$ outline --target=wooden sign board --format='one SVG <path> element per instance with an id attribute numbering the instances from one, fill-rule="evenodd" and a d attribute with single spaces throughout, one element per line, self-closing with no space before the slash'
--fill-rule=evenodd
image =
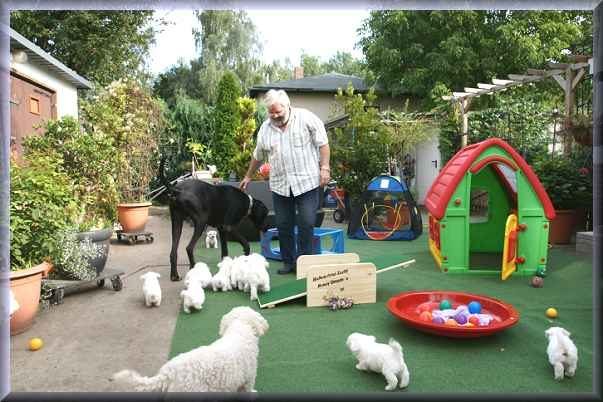
<path id="1" fill-rule="evenodd" d="M 308 255 L 299 256 L 297 260 L 296 279 L 306 278 L 307 272 L 315 266 L 320 265 L 334 264 L 355 263 L 360 261 L 358 254 L 354 253 L 342 253 L 340 254 L 330 254 Z"/>
<path id="2" fill-rule="evenodd" d="M 352 298 L 354 304 L 371 303 L 376 303 L 376 266 L 372 263 L 345 263 L 347 264 L 316 265 L 307 272 L 306 280 L 307 296 L 307 307 L 324 306 L 328 304 L 328 297 L 332 296 Z"/>

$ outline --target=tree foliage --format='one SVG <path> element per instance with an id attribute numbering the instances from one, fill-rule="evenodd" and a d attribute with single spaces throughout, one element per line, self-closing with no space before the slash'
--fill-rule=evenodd
<path id="1" fill-rule="evenodd" d="M 227 177 L 235 168 L 233 161 L 233 157 L 237 154 L 237 146 L 235 142 L 235 138 L 240 126 L 241 118 L 239 109 L 238 100 L 241 94 L 241 90 L 238 78 L 232 71 L 226 71 L 223 75 L 218 85 L 217 96 L 217 100 L 215 110 L 215 128 L 213 140 L 214 147 L 213 148 L 214 158 L 218 171 L 223 177 Z"/>
<path id="2" fill-rule="evenodd" d="M 356 93 L 351 85 L 344 91 L 340 89 L 335 97 L 336 101 L 340 102 L 345 113 L 349 115 L 348 124 L 343 128 L 336 128 L 333 134 L 331 147 L 333 176 L 348 193 L 352 199 L 358 198 L 370 180 L 374 177 L 387 171 L 387 151 L 389 139 L 389 135 L 376 108 L 367 106 L 374 104 L 376 96 L 372 90 L 365 95 Z"/>
<path id="3" fill-rule="evenodd" d="M 592 30 L 592 14 L 585 12 L 536 11 L 408 11 L 388 10 L 371 12 L 370 16 L 361 26 L 359 44 L 363 50 L 368 66 L 379 78 L 379 83 L 394 95 L 409 93 L 428 99 L 432 89 L 439 83 L 452 90 L 460 90 L 472 83 L 487 82 L 496 77 L 503 78 L 510 73 L 523 74 L 527 68 L 543 68 L 548 61 L 563 61 L 562 54 L 586 42 L 586 38 Z"/>
<path id="4" fill-rule="evenodd" d="M 193 30 L 196 45 L 200 52 L 200 62 L 202 67 L 198 74 L 205 93 L 203 99 L 212 104 L 216 98 L 217 84 L 226 70 L 234 72 L 241 80 L 243 91 L 255 84 L 261 82 L 260 63 L 261 46 L 254 25 L 244 11 L 218 10 L 207 10 L 195 13 L 201 27 Z"/>
<path id="5" fill-rule="evenodd" d="M 145 78 L 144 62 L 157 30 L 150 24 L 153 20 L 153 11 L 71 11 L 37 10 L 35 11 L 12 11 L 10 17 L 10 26 L 38 46 L 81 75 L 102 85 L 106 85 L 117 79 L 135 76 Z"/>

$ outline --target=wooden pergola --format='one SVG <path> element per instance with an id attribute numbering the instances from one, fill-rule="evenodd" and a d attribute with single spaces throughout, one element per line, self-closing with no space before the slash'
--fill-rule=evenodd
<path id="1" fill-rule="evenodd" d="M 443 100 L 448 100 L 459 103 L 462 120 L 462 146 L 467 146 L 468 128 L 468 116 L 470 103 L 472 98 L 507 90 L 508 88 L 542 80 L 551 77 L 559 84 L 564 91 L 565 99 L 564 130 L 572 126 L 571 115 L 575 105 L 575 89 L 577 85 L 587 72 L 587 67 L 589 73 L 592 74 L 592 57 L 583 55 L 574 55 L 569 57 L 574 63 L 557 63 L 549 62 L 546 70 L 528 69 L 526 74 L 509 74 L 507 79 L 492 79 L 492 84 L 478 83 L 477 88 L 469 87 L 465 87 L 463 92 L 453 92 L 453 96 L 443 96 Z M 566 142 L 569 136 L 564 136 Z M 567 141 L 564 145 L 568 145 Z"/>

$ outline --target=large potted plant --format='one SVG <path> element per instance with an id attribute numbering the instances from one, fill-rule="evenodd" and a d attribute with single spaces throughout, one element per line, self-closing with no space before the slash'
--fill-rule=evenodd
<path id="1" fill-rule="evenodd" d="M 148 211 L 151 205 L 147 198 L 150 183 L 157 173 L 158 140 L 165 125 L 162 103 L 151 96 L 150 92 L 131 79 L 116 80 L 101 91 L 89 102 L 85 102 L 82 107 L 86 125 L 91 133 L 101 133 L 108 136 L 113 140 L 114 152 L 114 159 L 116 163 L 115 181 L 119 200 L 117 206 L 118 219 L 124 232 L 133 233 L 143 231 L 148 218 Z"/>
<path id="2" fill-rule="evenodd" d="M 20 307 L 12 316 L 10 321 L 11 335 L 23 332 L 31 326 L 39 305 L 41 289 L 41 279 L 51 271 L 54 256 L 59 243 L 57 233 L 70 225 L 77 210 L 77 201 L 71 180 L 62 168 L 60 160 L 56 155 L 47 155 L 31 159 L 24 158 L 20 163 L 11 158 L 10 231 L 10 286 Z"/>
<path id="3" fill-rule="evenodd" d="M 534 163 L 534 169 L 547 192 L 555 209 L 556 217 L 550 224 L 549 239 L 550 244 L 566 244 L 570 243 L 576 227 L 576 209 L 587 206 L 592 202 L 592 176 L 590 170 L 572 157 L 554 156 L 550 155 Z"/>
<path id="4" fill-rule="evenodd" d="M 593 126 L 593 122 L 592 115 L 588 114 L 576 114 L 572 116 L 571 125 L 565 130 L 572 135 L 575 141 L 581 145 L 586 146 L 592 146 Z"/>
<path id="5" fill-rule="evenodd" d="M 110 238 L 113 232 L 113 223 L 116 219 L 115 207 L 118 197 L 114 178 L 117 168 L 113 139 L 102 132 L 86 132 L 74 118 L 68 116 L 58 120 L 49 120 L 44 125 L 44 136 L 30 136 L 24 143 L 25 154 L 31 159 L 35 159 L 39 155 L 57 155 L 66 174 L 71 178 L 78 201 L 78 211 L 71 226 L 83 249 L 88 247 L 85 242 L 91 242 L 99 246 L 101 251 L 88 260 L 88 264 L 93 266 L 98 274 L 103 271 L 109 252 Z M 78 255 L 79 250 L 74 250 L 74 255 Z"/>

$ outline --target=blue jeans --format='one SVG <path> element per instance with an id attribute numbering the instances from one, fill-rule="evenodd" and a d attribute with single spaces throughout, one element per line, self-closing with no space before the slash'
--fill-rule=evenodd
<path id="1" fill-rule="evenodd" d="M 316 215 L 319 205 L 319 192 L 320 186 L 298 196 L 293 196 L 292 192 L 288 198 L 272 192 L 275 215 L 276 226 L 278 230 L 280 248 L 280 252 L 285 266 L 295 267 L 298 255 L 312 255 L 312 250 L 313 230 L 316 219 Z M 295 242 L 294 227 L 298 226 L 298 243 L 296 248 Z"/>

